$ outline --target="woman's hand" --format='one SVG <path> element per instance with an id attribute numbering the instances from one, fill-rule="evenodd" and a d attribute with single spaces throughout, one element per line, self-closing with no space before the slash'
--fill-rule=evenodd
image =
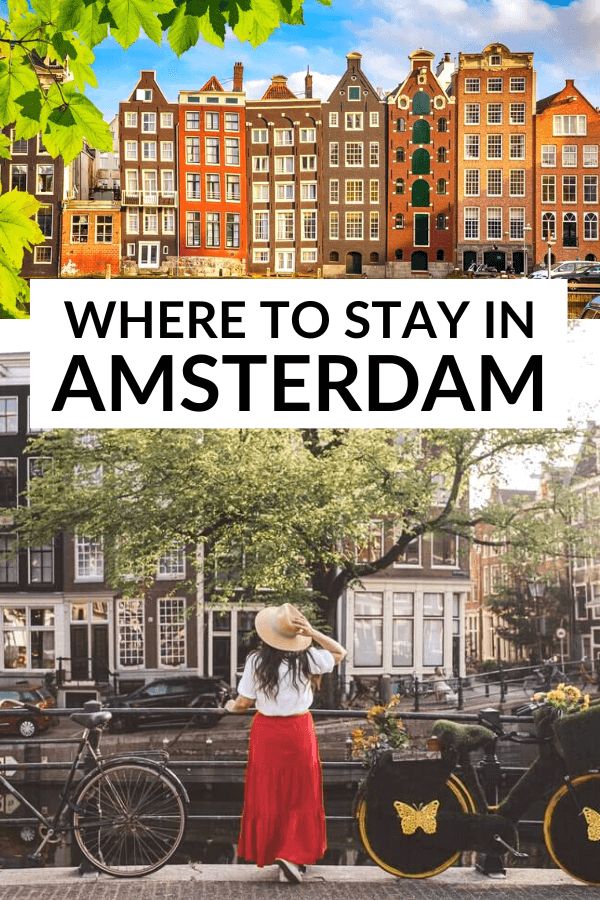
<path id="1" fill-rule="evenodd" d="M 229 699 L 225 704 L 223 708 L 226 712 L 234 712 L 235 703 L 235 699 Z"/>
<path id="2" fill-rule="evenodd" d="M 314 635 L 314 629 L 306 617 L 301 613 L 299 612 L 293 615 L 290 622 L 297 628 L 297 633 L 304 636 L 311 637 Z"/>

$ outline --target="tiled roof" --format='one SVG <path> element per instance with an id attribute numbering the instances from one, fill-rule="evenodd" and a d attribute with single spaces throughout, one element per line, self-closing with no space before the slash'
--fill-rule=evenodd
<path id="1" fill-rule="evenodd" d="M 213 75 L 200 90 L 200 92 L 225 92 L 223 87 L 217 78 Z"/>
<path id="2" fill-rule="evenodd" d="M 284 99 L 297 99 L 296 95 L 287 87 L 287 77 L 282 75 L 276 75 L 272 77 L 271 83 L 265 92 L 262 98 L 263 100 Z"/>
<path id="3" fill-rule="evenodd" d="M 536 106 L 536 110 L 537 114 L 539 114 L 549 107 L 553 102 L 559 95 L 562 92 L 560 91 L 541 99 L 537 102 Z"/>

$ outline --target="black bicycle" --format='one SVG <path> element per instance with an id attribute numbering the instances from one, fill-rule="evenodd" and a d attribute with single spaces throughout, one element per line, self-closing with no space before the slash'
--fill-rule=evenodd
<path id="1" fill-rule="evenodd" d="M 440 750 L 441 758 L 409 760 L 390 750 L 380 756 L 359 792 L 355 809 L 360 837 L 367 854 L 384 870 L 400 877 L 423 878 L 438 874 L 456 862 L 463 851 L 476 851 L 496 859 L 496 871 L 503 871 L 503 855 L 507 853 L 518 859 L 528 856 L 520 851 L 517 825 L 533 802 L 545 798 L 544 837 L 550 856 L 560 868 L 585 883 L 600 885 L 600 703 L 584 713 L 555 720 L 550 710 L 542 709 L 535 736 L 504 732 L 498 718 L 480 714 L 480 725 L 468 725 L 442 720 L 435 723 L 430 748 Z M 472 751 L 483 750 L 492 767 L 500 767 L 495 756 L 496 742 L 538 743 L 539 755 L 501 803 L 489 803 L 486 794 L 471 760 Z"/>
<path id="2" fill-rule="evenodd" d="M 157 752 L 154 758 L 143 755 L 101 757 L 100 738 L 113 716 L 94 700 L 85 704 L 86 712 L 72 714 L 70 718 L 84 729 L 56 810 L 52 816 L 46 815 L 29 802 L 10 780 L 6 771 L 0 773 L 0 786 L 20 801 L 39 821 L 40 842 L 30 858 L 32 863 L 43 862 L 43 853 L 46 846 L 72 835 L 85 858 L 96 869 L 114 876 L 131 878 L 144 876 L 161 868 L 172 858 L 181 843 L 185 830 L 189 800 L 185 789 L 179 779 L 168 767 L 168 755 L 165 750 Z M 29 711 L 39 714 L 38 708 L 26 705 Z M 80 770 L 84 775 L 77 779 Z"/>

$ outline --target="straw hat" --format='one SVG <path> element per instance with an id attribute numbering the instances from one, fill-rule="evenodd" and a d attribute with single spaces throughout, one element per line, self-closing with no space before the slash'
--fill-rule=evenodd
<path id="1" fill-rule="evenodd" d="M 302 614 L 293 605 L 286 603 L 277 607 L 266 607 L 259 611 L 255 618 L 255 627 L 259 636 L 264 643 L 278 650 L 299 651 L 306 650 L 312 642 L 312 638 L 305 635 L 298 634 L 297 627 L 292 622 L 292 616 Z"/>

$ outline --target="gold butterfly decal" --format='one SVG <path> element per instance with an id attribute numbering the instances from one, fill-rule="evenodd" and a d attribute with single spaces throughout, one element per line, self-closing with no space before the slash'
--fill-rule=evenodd
<path id="1" fill-rule="evenodd" d="M 440 804 L 439 800 L 434 800 L 418 808 L 414 805 L 409 805 L 400 801 L 395 801 L 394 806 L 400 820 L 401 824 L 402 833 L 406 835 L 413 835 L 420 827 L 425 834 L 435 834 L 437 830 L 437 814 Z"/>
<path id="2" fill-rule="evenodd" d="M 600 813 L 589 807 L 584 807 L 583 812 L 588 828 L 587 836 L 589 841 L 600 841 Z"/>

